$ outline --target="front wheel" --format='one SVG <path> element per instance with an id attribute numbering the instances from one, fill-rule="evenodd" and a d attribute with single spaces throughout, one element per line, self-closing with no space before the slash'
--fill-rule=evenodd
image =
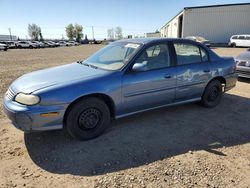
<path id="1" fill-rule="evenodd" d="M 220 102 L 222 94 L 222 86 L 221 82 L 217 80 L 214 80 L 208 84 L 205 90 L 201 101 L 203 106 L 208 107 L 213 107 L 217 106 Z"/>
<path id="2" fill-rule="evenodd" d="M 110 122 L 110 111 L 108 107 L 105 102 L 97 98 L 90 97 L 92 98 L 88 98 L 81 100 L 72 106 L 66 116 L 66 129 L 69 134 L 74 137 L 79 139 L 86 140 L 92 139 L 102 134 L 108 126 Z"/>

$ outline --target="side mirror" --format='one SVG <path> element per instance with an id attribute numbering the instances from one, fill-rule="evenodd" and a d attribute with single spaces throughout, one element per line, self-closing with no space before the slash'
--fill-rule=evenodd
<path id="1" fill-rule="evenodd" d="M 135 63 L 132 68 L 133 71 L 137 72 L 146 71 L 147 69 L 147 61 L 143 61 L 142 63 Z"/>

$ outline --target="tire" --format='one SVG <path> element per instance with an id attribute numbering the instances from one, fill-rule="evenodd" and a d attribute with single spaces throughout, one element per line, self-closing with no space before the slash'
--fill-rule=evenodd
<path id="1" fill-rule="evenodd" d="M 231 46 L 231 47 L 235 48 L 236 47 L 236 43 L 232 43 Z"/>
<path id="2" fill-rule="evenodd" d="M 83 140 L 89 140 L 97 137 L 102 134 L 109 125 L 110 123 L 110 111 L 108 107 L 105 102 L 97 98 L 91 97 L 90 98 L 86 98 L 82 100 L 81 100 L 72 106 L 69 111 L 66 115 L 65 127 L 67 131 L 72 137 Z"/>
<path id="3" fill-rule="evenodd" d="M 203 94 L 201 102 L 204 107 L 206 107 L 211 108 L 216 106 L 220 103 L 222 95 L 222 86 L 221 82 L 217 80 L 213 80 L 213 81 L 209 83 L 205 89 L 205 90 Z"/>
<path id="4" fill-rule="evenodd" d="M 7 51 L 9 49 L 5 48 L 4 51 Z"/>
<path id="5" fill-rule="evenodd" d="M 30 49 L 34 48 L 32 47 L 34 46 L 29 46 Z"/>

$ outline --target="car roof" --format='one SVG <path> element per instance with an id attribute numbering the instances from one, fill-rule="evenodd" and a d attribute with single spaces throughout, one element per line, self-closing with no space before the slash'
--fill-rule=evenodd
<path id="1" fill-rule="evenodd" d="M 233 35 L 230 37 L 239 36 L 250 36 L 250 34 L 241 34 L 237 35 Z"/>
<path id="2" fill-rule="evenodd" d="M 169 41 L 174 42 L 190 42 L 190 40 L 189 39 L 177 38 L 135 38 L 133 39 L 124 39 L 116 41 L 114 42 L 127 42 L 136 43 L 147 44 L 155 42 L 171 42 Z"/>

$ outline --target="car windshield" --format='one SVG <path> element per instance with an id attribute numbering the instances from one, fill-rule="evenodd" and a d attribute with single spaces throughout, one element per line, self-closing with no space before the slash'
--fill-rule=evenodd
<path id="1" fill-rule="evenodd" d="M 118 70 L 122 68 L 128 61 L 136 51 L 140 48 L 141 44 L 136 43 L 120 42 L 115 42 L 117 43 L 112 43 L 104 48 L 103 48 L 83 62 L 81 63 L 97 68 L 99 68 L 107 70 Z"/>

